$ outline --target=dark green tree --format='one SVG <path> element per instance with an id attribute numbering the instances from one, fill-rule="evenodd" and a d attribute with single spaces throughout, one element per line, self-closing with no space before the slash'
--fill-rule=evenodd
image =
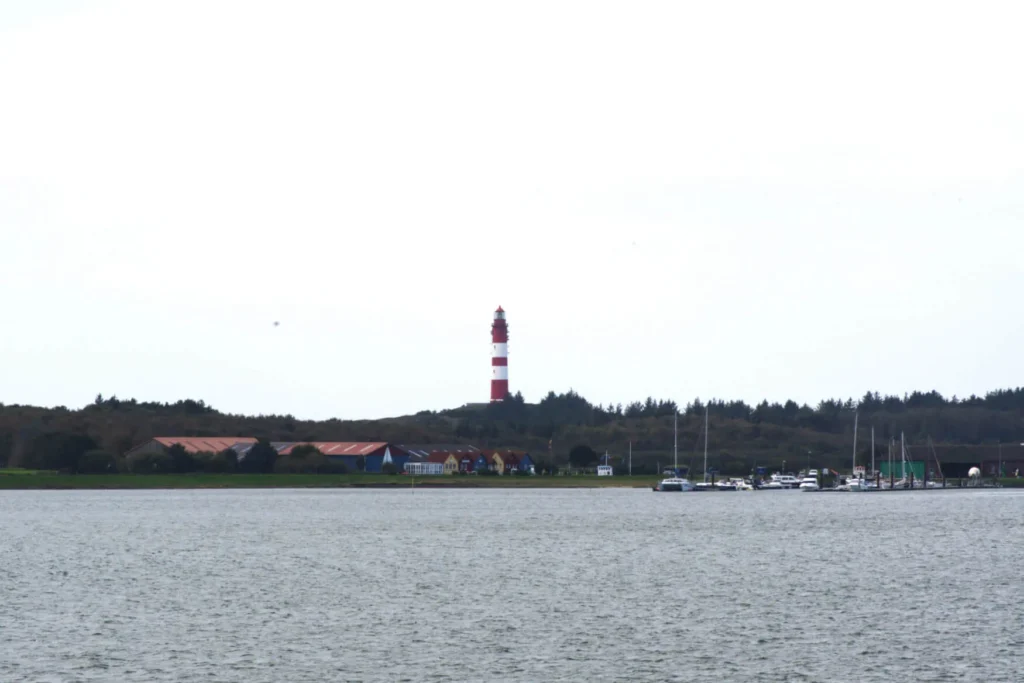
<path id="1" fill-rule="evenodd" d="M 195 458 L 180 444 L 175 444 L 168 448 L 167 455 L 169 456 L 171 464 L 171 471 L 175 473 L 186 473 L 198 471 L 199 466 Z"/>
<path id="2" fill-rule="evenodd" d="M 569 456 L 569 463 L 575 467 L 587 467 L 596 463 L 598 459 L 598 454 L 591 448 L 584 444 L 574 446 L 570 451 Z"/>
<path id="3" fill-rule="evenodd" d="M 96 441 L 87 435 L 62 432 L 48 432 L 37 436 L 32 441 L 26 465 L 31 468 L 75 472 L 80 458 L 88 451 L 96 449 L 97 445 Z"/>
<path id="4" fill-rule="evenodd" d="M 237 469 L 240 472 L 251 473 L 272 473 L 274 469 L 278 454 L 276 449 L 265 439 L 259 439 L 256 444 L 251 447 L 242 459 L 238 460 Z"/>

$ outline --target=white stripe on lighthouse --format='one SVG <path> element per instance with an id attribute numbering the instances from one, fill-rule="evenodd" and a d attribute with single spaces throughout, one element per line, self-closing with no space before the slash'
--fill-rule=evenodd
<path id="1" fill-rule="evenodd" d="M 508 380 L 508 370 L 507 366 L 492 366 L 492 380 Z"/>
<path id="2" fill-rule="evenodd" d="M 507 343 L 492 343 L 492 357 L 507 357 Z"/>

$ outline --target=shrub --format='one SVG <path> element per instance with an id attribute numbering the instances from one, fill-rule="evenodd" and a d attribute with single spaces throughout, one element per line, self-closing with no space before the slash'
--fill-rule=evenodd
<path id="1" fill-rule="evenodd" d="M 334 460 L 327 458 L 325 462 L 321 468 L 321 472 L 327 474 L 348 474 L 348 468 L 345 463 L 339 460 Z"/>
<path id="2" fill-rule="evenodd" d="M 80 473 L 99 473 L 116 472 L 116 461 L 114 455 L 102 450 L 95 449 L 84 452 L 80 457 L 77 464 L 77 471 Z"/>
<path id="3" fill-rule="evenodd" d="M 392 463 L 385 463 L 382 467 L 382 473 L 384 474 L 393 475 L 398 474 L 399 470 L 398 470 L 397 466 Z"/>
<path id="4" fill-rule="evenodd" d="M 238 471 L 250 473 L 269 473 L 275 471 L 275 465 L 277 458 L 277 451 L 266 439 L 260 439 L 237 464 Z"/>
<path id="5" fill-rule="evenodd" d="M 156 473 L 161 474 L 173 471 L 173 461 L 170 455 L 166 453 L 136 453 L 131 455 L 125 460 L 129 471 L 133 473 L 151 474 Z"/>
<path id="6" fill-rule="evenodd" d="M 311 474 L 320 473 L 326 470 L 328 460 L 316 447 L 308 444 L 304 444 L 293 448 L 289 454 L 278 458 L 274 465 L 274 471 L 279 473 L 304 474 Z"/>
<path id="7" fill-rule="evenodd" d="M 13 458 L 13 465 L 34 469 L 70 471 L 75 470 L 81 457 L 87 452 L 98 448 L 97 443 L 88 435 L 66 432 L 50 432 L 39 435 L 30 441 L 27 452 L 23 458 Z"/>
<path id="8" fill-rule="evenodd" d="M 193 458 L 199 470 L 209 473 L 226 473 L 235 471 L 237 464 L 237 455 L 233 449 L 227 449 L 218 453 L 206 452 L 197 453 Z"/>
<path id="9" fill-rule="evenodd" d="M 171 462 L 171 470 L 176 473 L 184 473 L 195 472 L 200 468 L 195 457 L 186 450 L 184 446 L 176 443 L 169 447 L 167 453 Z"/>

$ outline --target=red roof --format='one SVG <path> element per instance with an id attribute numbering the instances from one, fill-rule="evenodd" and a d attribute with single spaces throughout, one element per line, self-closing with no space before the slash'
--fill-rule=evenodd
<path id="1" fill-rule="evenodd" d="M 388 446 L 388 442 L 304 442 L 291 444 L 278 452 L 282 455 L 288 455 L 298 445 L 311 445 L 315 447 L 326 456 L 364 456 L 372 454 Z"/>
<path id="2" fill-rule="evenodd" d="M 496 310 L 496 312 L 504 312 L 503 308 L 499 305 L 499 306 Z"/>
<path id="3" fill-rule="evenodd" d="M 444 464 L 447 461 L 451 454 L 447 452 L 432 452 L 426 459 L 427 462 Z"/>
<path id="4" fill-rule="evenodd" d="M 168 448 L 177 444 L 183 446 L 188 453 L 206 452 L 219 452 L 230 448 L 237 444 L 243 443 L 248 444 L 256 443 L 257 439 L 250 437 L 157 437 L 153 439 Z"/>

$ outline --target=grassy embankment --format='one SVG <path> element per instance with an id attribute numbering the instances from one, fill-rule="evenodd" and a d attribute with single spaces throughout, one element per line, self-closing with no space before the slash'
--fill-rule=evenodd
<path id="1" fill-rule="evenodd" d="M 211 488 L 400 488 L 422 487 L 427 488 L 576 488 L 605 487 L 650 487 L 660 479 L 653 476 L 622 476 L 608 477 L 586 476 L 453 476 L 411 477 L 403 475 L 365 474 L 330 475 L 304 474 L 189 474 L 139 475 L 133 474 L 77 475 L 42 472 L 0 470 L 0 489 L 188 489 Z"/>

